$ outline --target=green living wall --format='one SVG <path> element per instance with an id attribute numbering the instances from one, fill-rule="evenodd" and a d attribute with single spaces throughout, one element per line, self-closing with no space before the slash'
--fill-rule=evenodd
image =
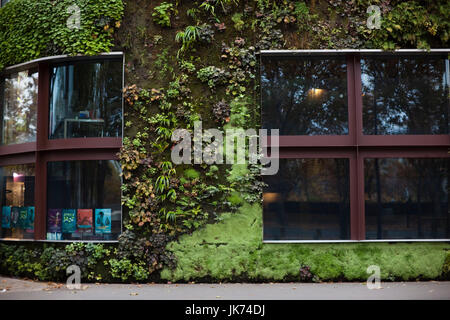
<path id="1" fill-rule="evenodd" d="M 195 121 L 201 120 L 204 128 L 259 128 L 258 78 L 256 53 L 262 49 L 382 48 L 386 49 L 448 47 L 450 4 L 446 1 L 269 1 L 263 0 L 143 1 L 50 1 L 13 0 L 0 11 L 0 67 L 51 54 L 95 54 L 102 51 L 121 50 L 126 54 L 124 99 L 125 103 L 123 147 L 120 156 L 123 172 L 124 231 L 117 244 L 48 244 L 34 243 L 23 245 L 0 243 L 0 269 L 2 273 L 48 280 L 65 280 L 65 267 L 71 264 L 80 264 L 84 281 L 294 281 L 367 280 L 366 268 L 371 264 L 380 265 L 383 280 L 444 279 L 449 277 L 450 257 L 448 243 L 358 243 L 336 244 L 262 244 L 261 179 L 257 165 L 174 165 L 170 160 L 172 132 L 178 128 L 192 129 Z M 64 21 L 69 17 L 64 7 L 77 2 L 82 10 L 82 28 L 78 31 L 68 30 Z M 382 18 L 381 29 L 367 29 L 367 7 L 373 4 L 380 6 Z M 34 14 L 24 22 L 22 6 L 37 6 Z M 47 24 L 35 30 L 31 27 L 43 20 Z"/>

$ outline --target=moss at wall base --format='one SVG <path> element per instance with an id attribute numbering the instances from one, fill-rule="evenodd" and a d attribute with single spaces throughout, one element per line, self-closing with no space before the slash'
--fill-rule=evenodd
<path id="1" fill-rule="evenodd" d="M 450 244 L 446 243 L 356 243 L 324 244 L 262 244 L 262 231 L 261 207 L 256 204 L 252 206 L 246 204 L 236 213 L 224 214 L 220 223 L 210 225 L 189 235 L 182 236 L 178 241 L 170 243 L 166 248 L 177 257 L 177 266 L 173 271 L 167 268 L 162 271 L 161 278 L 171 281 L 191 281 L 200 279 L 206 281 L 292 281 L 296 280 L 313 281 L 345 280 L 350 281 L 367 281 L 367 267 L 371 265 L 379 265 L 382 280 L 395 280 L 436 279 L 448 277 L 450 268 Z"/>

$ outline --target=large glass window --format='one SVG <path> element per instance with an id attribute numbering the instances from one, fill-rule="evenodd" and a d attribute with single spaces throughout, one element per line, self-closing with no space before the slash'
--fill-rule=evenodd
<path id="1" fill-rule="evenodd" d="M 65 161 L 48 163 L 47 194 L 47 239 L 52 240 L 116 240 L 121 231 L 121 180 L 120 176 L 121 168 L 119 162 L 114 160 L 87 160 L 85 161 Z"/>
<path id="2" fill-rule="evenodd" d="M 310 57 L 263 57 L 261 59 L 261 68 L 262 122 L 263 128 L 270 129 L 279 129 L 281 135 L 348 135 L 347 73 L 347 67 L 345 56 L 329 57 L 322 56 Z"/>
<path id="3" fill-rule="evenodd" d="M 370 158 L 365 160 L 365 201 L 366 239 L 450 239 L 450 216 L 448 204 L 448 178 L 450 159 L 442 159 L 388 158 L 384 159 Z"/>
<path id="4" fill-rule="evenodd" d="M 1 212 L 0 239 L 71 240 L 117 240 L 121 230 L 121 170 L 118 160 L 92 160 L 97 159 L 116 159 L 122 145 L 122 118 L 123 53 L 111 53 L 107 55 L 92 57 L 48 57 L 15 66 L 8 67 L 0 76 L 0 202 Z M 71 139 L 90 137 L 99 139 Z M 65 139 L 58 142 L 52 139 Z"/>
<path id="5" fill-rule="evenodd" d="M 35 202 L 34 200 L 35 190 L 35 168 L 34 164 L 28 164 L 26 165 L 17 165 L 0 167 L 0 189 L 2 214 L 1 233 L 1 238 L 10 239 L 32 239 L 34 235 Z"/>
<path id="6" fill-rule="evenodd" d="M 122 133 L 122 60 L 113 60 L 109 59 L 95 62 L 89 61 L 81 61 L 73 63 L 66 63 L 53 66 L 51 70 L 50 85 L 50 106 L 49 139 L 88 137 L 121 137 Z"/>
<path id="7" fill-rule="evenodd" d="M 369 135 L 423 134 L 449 134 L 449 89 L 450 85 L 449 72 L 449 59 L 438 55 L 416 55 L 414 56 L 384 56 L 366 57 L 361 60 L 361 74 L 363 97 L 363 114 L 364 134 Z"/>
<path id="8" fill-rule="evenodd" d="M 31 142 L 36 140 L 37 118 L 38 73 L 37 70 L 27 70 L 10 74 L 5 77 L 3 84 L 2 123 L 2 144 L 7 145 Z"/>
<path id="9" fill-rule="evenodd" d="M 344 240 L 350 238 L 350 208 L 349 159 L 280 159 L 280 165 L 278 173 L 272 176 L 265 176 L 264 180 L 267 185 L 264 191 L 264 240 L 303 240 L 307 239 L 318 240 L 329 240 L 333 239 Z"/>
<path id="10" fill-rule="evenodd" d="M 280 165 L 277 175 L 263 177 L 267 185 L 263 194 L 263 233 L 265 241 L 294 240 L 347 240 L 450 239 L 450 218 L 448 204 L 448 176 L 450 157 L 449 113 L 450 107 L 450 69 L 448 51 L 439 49 L 429 52 L 413 50 L 398 52 L 316 52 L 309 50 L 301 50 L 291 53 L 277 50 L 261 51 L 261 100 L 262 128 L 279 129 Z"/>

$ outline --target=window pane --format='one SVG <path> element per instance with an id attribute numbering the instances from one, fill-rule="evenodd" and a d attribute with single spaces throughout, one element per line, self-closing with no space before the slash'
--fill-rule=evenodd
<path id="1" fill-rule="evenodd" d="M 31 142 L 36 140 L 37 103 L 38 87 L 38 72 L 25 70 L 21 72 L 8 75 L 5 79 L 4 84 L 3 106 L 2 115 L 3 115 L 2 142 L 3 145 Z"/>
<path id="2" fill-rule="evenodd" d="M 102 161 L 90 160 L 88 161 L 72 161 L 52 162 L 48 163 L 47 226 L 47 239 L 52 240 L 68 239 L 79 240 L 116 240 L 121 231 L 121 180 L 120 176 L 121 170 L 119 162 L 112 160 Z"/>
<path id="3" fill-rule="evenodd" d="M 50 112 L 49 129 L 50 139 L 85 137 L 120 137 L 122 133 L 122 61 L 112 60 L 105 60 L 100 62 L 78 62 L 56 66 L 51 69 L 50 91 Z"/>
<path id="4" fill-rule="evenodd" d="M 1 238 L 24 239 L 34 239 L 34 228 L 35 206 L 34 200 L 35 184 L 35 168 L 34 164 L 28 164 L 26 165 L 20 165 L 0 167 L 0 187 L 2 214 L 1 233 Z"/>
<path id="5" fill-rule="evenodd" d="M 346 79 L 347 69 L 345 57 L 331 57 L 262 57 L 261 62 L 262 110 L 262 118 L 263 128 L 270 129 L 280 129 L 280 135 L 348 135 L 347 81 Z"/>
<path id="6" fill-rule="evenodd" d="M 424 159 L 391 158 L 387 159 L 365 159 L 365 199 L 366 239 L 450 239 L 450 220 L 448 208 L 448 187 L 449 159 Z"/>
<path id="7" fill-rule="evenodd" d="M 309 239 L 318 240 L 350 239 L 350 208 L 349 185 L 349 159 L 280 159 L 280 168 L 277 174 L 272 176 L 264 176 L 264 182 L 268 185 L 265 189 L 263 194 L 264 202 L 264 240 L 305 240 Z"/>
<path id="8" fill-rule="evenodd" d="M 420 134 L 449 134 L 449 60 L 440 56 L 428 55 L 422 56 L 392 56 L 368 57 L 361 60 L 361 73 L 363 97 L 363 112 L 364 134 L 371 135 Z"/>

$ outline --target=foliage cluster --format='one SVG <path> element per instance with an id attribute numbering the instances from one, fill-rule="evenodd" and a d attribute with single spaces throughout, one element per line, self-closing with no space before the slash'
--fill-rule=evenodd
<path id="1" fill-rule="evenodd" d="M 165 27 L 169 27 L 171 26 L 171 22 L 170 20 L 171 16 L 174 11 L 174 7 L 172 3 L 162 2 L 160 5 L 155 7 L 152 14 L 153 19 L 155 23 L 161 26 Z"/>
<path id="2" fill-rule="evenodd" d="M 103 52 L 108 52 L 112 48 L 114 41 L 113 35 L 115 30 L 120 27 L 124 9 L 122 0 L 100 0 L 96 1 L 84 0 L 75 1 L 80 9 L 80 29 L 68 29 L 67 24 L 68 19 L 75 13 L 67 9 L 75 3 L 71 0 L 50 1 L 46 0 L 13 0 L 0 9 L 0 71 L 5 66 L 17 64 L 44 56 L 50 56 L 60 54 L 77 55 L 75 54 L 93 55 Z"/>

